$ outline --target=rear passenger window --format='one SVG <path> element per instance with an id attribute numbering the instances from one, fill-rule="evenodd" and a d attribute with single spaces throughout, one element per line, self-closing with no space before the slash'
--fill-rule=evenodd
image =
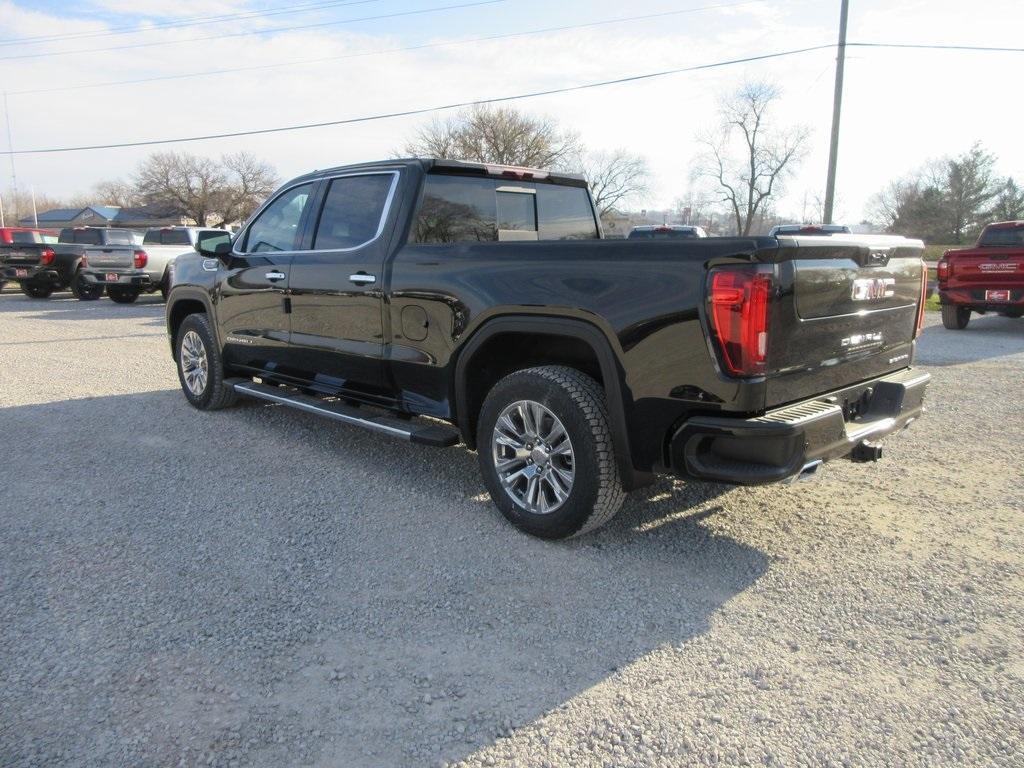
<path id="1" fill-rule="evenodd" d="M 381 227 L 389 194 L 397 176 L 393 173 L 343 177 L 332 180 L 325 198 L 313 245 L 314 250 L 338 250 L 359 247 L 375 239 Z"/>
<path id="2" fill-rule="evenodd" d="M 313 188 L 313 184 L 302 184 L 281 194 L 265 209 L 259 215 L 250 226 L 246 236 L 245 253 L 265 252 L 292 251 L 298 246 L 296 242 L 299 224 Z"/>

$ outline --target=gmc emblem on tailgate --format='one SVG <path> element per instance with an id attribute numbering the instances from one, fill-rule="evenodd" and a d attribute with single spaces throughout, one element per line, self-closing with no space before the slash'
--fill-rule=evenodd
<path id="1" fill-rule="evenodd" d="M 860 278 L 853 281 L 850 298 L 854 301 L 868 301 L 891 297 L 895 295 L 895 278 Z"/>

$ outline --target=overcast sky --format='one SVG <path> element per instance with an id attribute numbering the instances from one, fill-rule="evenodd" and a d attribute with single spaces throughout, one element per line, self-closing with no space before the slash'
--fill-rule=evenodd
<path id="1" fill-rule="evenodd" d="M 508 0 L 460 8 L 474 0 L 285 0 L 279 3 L 237 0 L 26 0 L 0 3 L 0 61 L 15 150 L 148 140 L 341 119 L 567 86 L 835 42 L 840 0 L 632 0 Z M 958 153 L 978 139 L 998 156 L 1000 173 L 1024 177 L 1024 147 L 1017 93 L 1024 54 L 911 51 L 850 49 L 837 192 L 837 218 L 860 221 L 868 198 L 888 181 L 939 155 Z M 825 50 L 779 59 L 515 102 L 518 109 L 553 116 L 597 151 L 623 147 L 645 154 L 656 176 L 646 207 L 666 207 L 687 191 L 697 131 L 713 122 L 717 99 L 747 78 L 766 78 L 785 90 L 775 120 L 780 126 L 798 122 L 812 129 L 811 150 L 777 208 L 800 217 L 805 198 L 813 200 L 824 188 L 832 98 L 835 51 Z M 1020 0 L 852 0 L 850 41 L 1020 46 L 1024 7 Z M 283 179 L 319 167 L 389 157 L 428 116 L 177 145 L 172 148 L 209 155 L 245 149 L 270 161 Z M 99 180 L 128 175 L 153 147 L 16 156 L 19 186 L 56 196 L 85 191 Z M 380 51 L 690 9 L 694 11 L 505 39 L 385 53 Z M 41 92 L 102 83 L 331 58 L 326 61 L 180 79 Z M 11 187 L 7 158 L 0 156 L 0 190 Z M 43 35 L 80 37 L 33 43 L 8 41 Z M 240 18 L 236 14 L 272 10 L 276 15 Z M 444 7 L 427 13 L 367 19 Z M 210 24 L 212 15 L 235 15 Z M 117 29 L 129 34 L 96 35 Z"/>

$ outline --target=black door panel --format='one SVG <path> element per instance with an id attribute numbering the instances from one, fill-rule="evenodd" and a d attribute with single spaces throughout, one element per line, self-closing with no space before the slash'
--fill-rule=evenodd
<path id="1" fill-rule="evenodd" d="M 263 207 L 235 242 L 235 252 L 219 267 L 217 297 L 219 304 L 217 314 L 226 363 L 230 364 L 263 370 L 277 368 L 287 357 L 290 326 L 285 303 L 289 274 L 296 251 L 302 245 L 302 235 L 316 187 L 316 183 L 305 183 L 285 190 Z"/>
<path id="2" fill-rule="evenodd" d="M 344 389 L 381 394 L 384 387 L 383 265 L 387 251 L 383 234 L 398 177 L 397 171 L 344 175 L 327 181 L 316 220 L 311 250 L 297 253 L 291 267 L 288 290 L 292 302 L 290 366 L 310 382 L 331 382 Z"/>

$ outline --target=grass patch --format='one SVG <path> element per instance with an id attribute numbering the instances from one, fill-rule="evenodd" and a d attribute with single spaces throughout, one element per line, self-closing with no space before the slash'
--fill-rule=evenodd
<path id="1" fill-rule="evenodd" d="M 926 301 L 925 308 L 926 311 L 932 311 L 939 312 L 941 307 L 938 293 L 936 292 Z"/>

